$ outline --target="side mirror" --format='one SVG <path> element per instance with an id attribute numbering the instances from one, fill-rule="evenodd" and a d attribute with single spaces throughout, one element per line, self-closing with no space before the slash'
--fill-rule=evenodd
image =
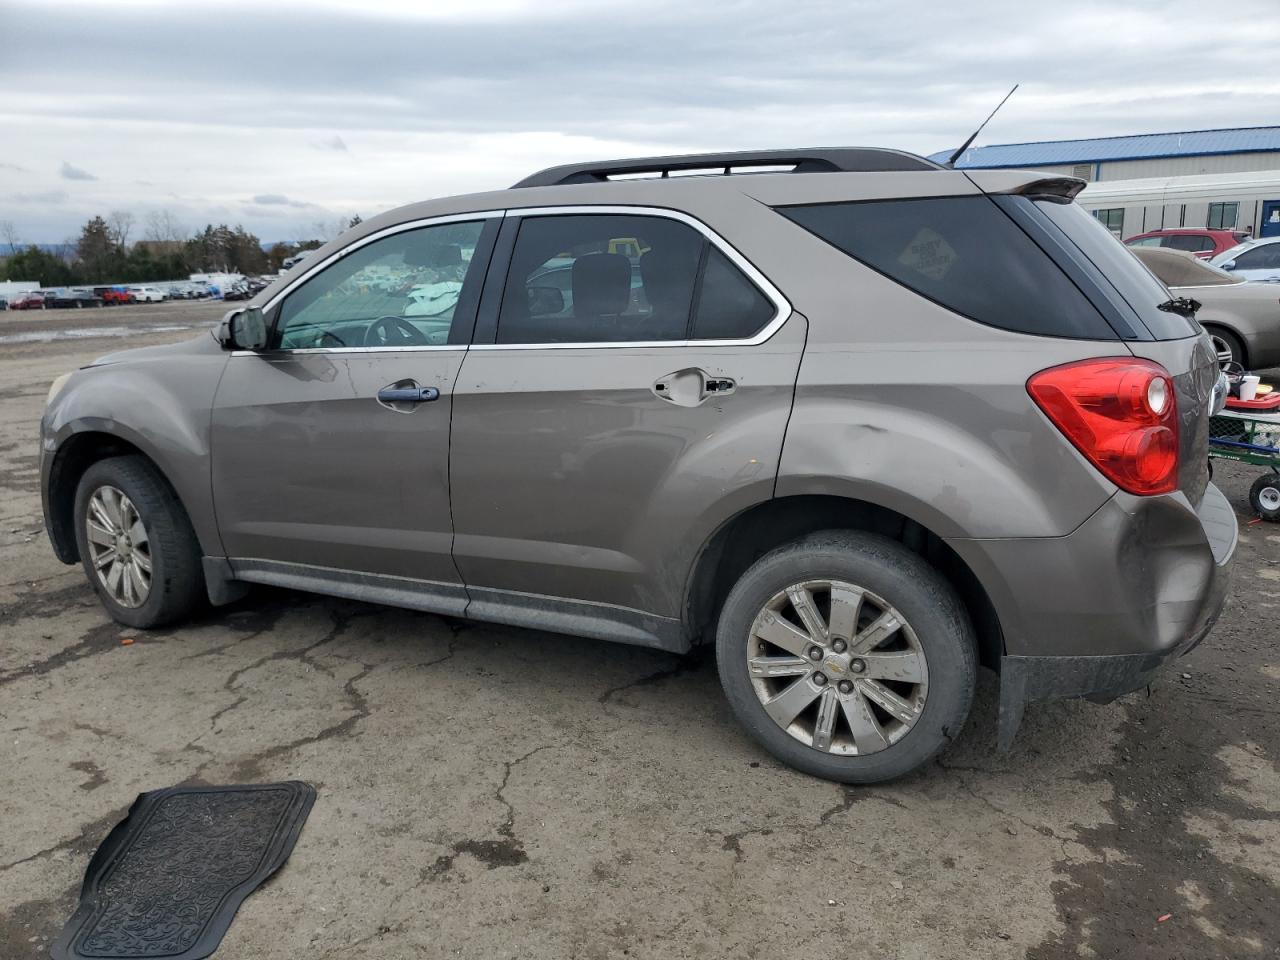
<path id="1" fill-rule="evenodd" d="M 546 316 L 561 313 L 565 308 L 564 296 L 558 288 L 549 286 L 527 287 L 528 307 L 530 316 Z"/>
<path id="2" fill-rule="evenodd" d="M 267 344 L 267 332 L 264 314 L 260 307 L 246 307 L 230 311 L 224 316 L 219 327 L 217 338 L 224 348 L 254 351 L 264 350 Z"/>
<path id="3" fill-rule="evenodd" d="M 1236 264 L 1234 260 L 1231 260 L 1226 262 L 1221 265 L 1221 269 L 1228 271 L 1232 271 L 1236 269 Z"/>

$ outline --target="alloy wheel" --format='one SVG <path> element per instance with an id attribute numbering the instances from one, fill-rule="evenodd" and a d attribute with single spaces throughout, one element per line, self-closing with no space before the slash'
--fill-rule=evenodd
<path id="1" fill-rule="evenodd" d="M 101 584 L 114 601 L 124 607 L 135 608 L 145 603 L 151 591 L 152 577 L 152 559 L 148 533 L 135 506 L 125 493 L 114 486 L 104 485 L 97 488 L 89 498 L 85 516 L 86 534 L 93 567 Z"/>
<path id="2" fill-rule="evenodd" d="M 773 596 L 754 619 L 747 649 L 747 666 L 753 689 L 769 717 L 792 737 L 817 750 L 838 755 L 864 755 L 882 751 L 902 739 L 921 717 L 928 691 L 928 666 L 923 648 L 904 616 L 884 599 L 854 584 L 836 580 L 811 580 L 791 585 Z"/>

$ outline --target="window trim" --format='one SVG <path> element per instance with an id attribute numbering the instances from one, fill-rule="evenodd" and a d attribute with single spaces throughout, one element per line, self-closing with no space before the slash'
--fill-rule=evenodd
<path id="1" fill-rule="evenodd" d="M 323 259 L 309 265 L 303 273 L 291 281 L 262 306 L 263 314 L 271 315 L 289 294 L 321 272 L 366 245 L 399 233 L 421 228 L 454 223 L 502 219 L 506 210 L 487 210 L 468 213 L 437 216 L 398 223 L 371 233 L 335 251 Z M 261 351 L 233 350 L 230 356 L 264 356 L 322 354 L 424 352 L 433 351 L 464 351 L 470 348 L 469 343 L 437 345 L 316 347 L 310 348 L 278 348 Z M 279 319 L 278 312 L 270 318 L 272 333 Z"/>
<path id="2" fill-rule="evenodd" d="M 575 215 L 622 215 L 660 217 L 684 223 L 697 231 L 710 243 L 715 245 L 757 288 L 775 307 L 775 315 L 750 338 L 701 340 L 697 339 L 630 341 L 605 341 L 574 343 L 477 343 L 473 337 L 470 350 L 632 349 L 754 346 L 768 341 L 785 323 L 793 312 L 793 307 L 783 294 L 759 269 L 704 222 L 684 212 L 669 208 L 631 205 L 566 205 L 507 209 L 504 220 L 515 223 L 527 217 Z M 500 262 L 496 259 L 491 265 L 490 277 L 494 275 L 493 266 L 498 266 L 501 279 L 501 291 L 505 291 L 510 264 L 510 250 L 506 250 Z M 492 296 L 492 291 L 485 289 L 485 300 Z M 496 336 L 496 325 L 486 335 Z M 487 306 L 481 305 L 482 316 Z"/>

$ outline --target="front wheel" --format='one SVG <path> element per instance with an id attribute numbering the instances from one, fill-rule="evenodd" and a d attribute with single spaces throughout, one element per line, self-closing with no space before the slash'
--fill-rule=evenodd
<path id="1" fill-rule="evenodd" d="M 1271 473 L 1264 476 L 1255 481 L 1251 487 L 1249 497 L 1251 506 L 1257 515 L 1263 519 L 1271 521 L 1280 520 L 1280 474 Z"/>
<path id="2" fill-rule="evenodd" d="M 183 618 L 199 607 L 205 594 L 200 548 L 187 514 L 165 480 L 147 459 L 135 455 L 109 458 L 90 465 L 79 482 L 75 500 L 76 534 L 81 560 L 90 581 L 109 615 L 120 623 L 144 629 L 161 626 Z"/>
<path id="3" fill-rule="evenodd" d="M 717 661 L 722 684 L 733 711 L 750 735 L 781 761 L 811 775 L 848 783 L 871 783 L 897 778 L 923 765 L 960 732 L 970 710 L 976 681 L 976 644 L 965 609 L 948 582 L 924 560 L 895 541 L 861 532 L 825 531 L 774 549 L 751 566 L 729 593 L 721 612 L 717 633 Z"/>

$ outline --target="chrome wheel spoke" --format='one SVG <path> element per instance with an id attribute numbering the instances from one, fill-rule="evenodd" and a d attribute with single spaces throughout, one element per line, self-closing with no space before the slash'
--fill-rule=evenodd
<path id="1" fill-rule="evenodd" d="M 920 683 L 924 676 L 924 665 L 921 655 L 913 651 L 897 652 L 872 652 L 861 655 L 866 665 L 863 676 L 870 679 L 890 680 L 914 683 Z"/>
<path id="2" fill-rule="evenodd" d="M 118 532 L 114 522 L 99 492 L 95 492 L 89 503 L 90 510 L 99 525 L 113 536 Z"/>
<path id="3" fill-rule="evenodd" d="M 136 546 L 148 543 L 147 531 L 134 511 L 133 519 L 128 531 L 132 543 Z"/>
<path id="4" fill-rule="evenodd" d="M 136 551 L 133 555 L 133 559 L 139 570 L 149 575 L 152 568 L 151 560 L 148 554 Z"/>
<path id="5" fill-rule="evenodd" d="M 123 570 L 123 564 L 117 559 L 113 559 L 106 573 L 105 584 L 113 597 L 119 597 Z"/>
<path id="6" fill-rule="evenodd" d="M 782 677 L 803 675 L 809 672 L 812 665 L 810 661 L 802 657 L 790 656 L 760 656 L 749 659 L 749 668 L 752 676 L 761 677 Z"/>
<path id="7" fill-rule="evenodd" d="M 114 548 L 109 548 L 96 556 L 93 560 L 95 568 L 100 571 L 109 564 L 115 562 L 117 558 Z"/>
<path id="8" fill-rule="evenodd" d="M 115 541 L 115 536 L 99 522 L 94 519 L 89 519 L 86 525 L 86 535 L 88 540 L 92 543 L 108 547 L 114 547 Z"/>
<path id="9" fill-rule="evenodd" d="M 828 687 L 823 690 L 820 698 L 813 736 L 813 747 L 820 750 L 829 751 L 832 743 L 837 715 L 840 711 L 839 700 L 835 688 Z"/>
<path id="10" fill-rule="evenodd" d="M 916 706 L 903 698 L 876 680 L 860 679 L 857 683 L 858 690 L 867 698 L 896 719 L 905 724 L 910 724 L 915 720 L 918 713 Z"/>
<path id="11" fill-rule="evenodd" d="M 852 651 L 857 654 L 865 653 L 872 650 L 895 632 L 902 627 L 902 623 L 895 611 L 886 610 L 871 623 L 854 637 L 851 646 Z"/>
<path id="12" fill-rule="evenodd" d="M 854 637 L 864 594 L 860 591 L 833 585 L 830 596 L 830 611 L 829 635 L 833 638 L 839 638 L 849 641 Z"/>
<path id="13" fill-rule="evenodd" d="M 794 609 L 810 635 L 815 641 L 824 642 L 828 636 L 827 628 L 808 588 L 802 585 L 798 585 L 787 588 L 787 595 Z"/>
<path id="14" fill-rule="evenodd" d="M 757 618 L 753 630 L 755 636 L 796 656 L 804 656 L 813 642 L 812 638 L 786 621 L 772 610 L 764 610 Z"/>
<path id="15" fill-rule="evenodd" d="M 822 693 L 822 689 L 805 678 L 796 681 L 765 703 L 764 707 L 771 717 L 781 726 L 785 728 Z"/>
<path id="16" fill-rule="evenodd" d="M 886 748 L 889 744 L 884 732 L 874 715 L 867 701 L 856 688 L 853 692 L 841 700 L 842 709 L 852 733 L 856 749 L 859 755 L 877 752 Z"/>

